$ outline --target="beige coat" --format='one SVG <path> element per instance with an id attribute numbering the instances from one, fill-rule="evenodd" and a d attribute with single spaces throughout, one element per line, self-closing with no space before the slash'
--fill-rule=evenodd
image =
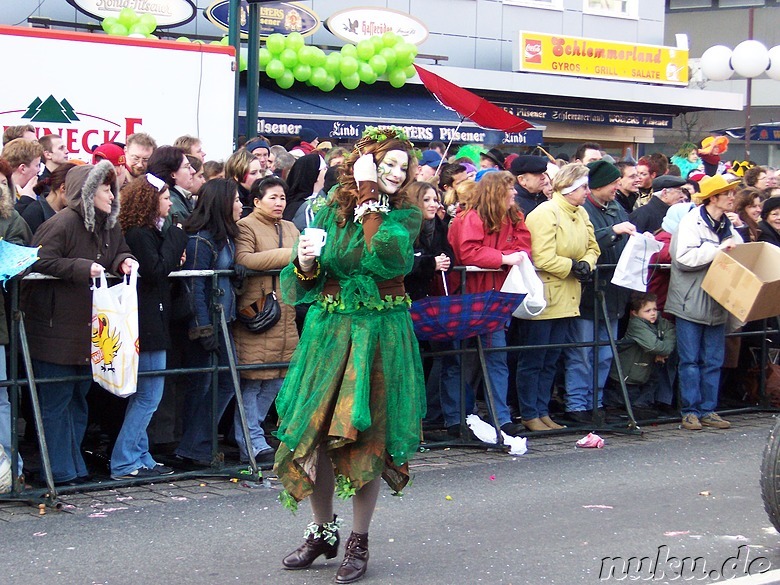
<path id="1" fill-rule="evenodd" d="M 300 233 L 291 221 L 281 220 L 277 224 L 255 209 L 252 213 L 238 222 L 239 234 L 236 240 L 236 263 L 241 264 L 252 270 L 260 271 L 282 269 L 290 262 L 294 245 Z M 276 294 L 282 308 L 280 322 L 264 333 L 253 333 L 237 320 L 233 326 L 233 330 L 239 364 L 252 364 L 286 362 L 290 360 L 298 342 L 294 308 L 281 302 L 278 274 L 276 279 Z M 241 310 L 256 301 L 261 308 L 266 295 L 272 291 L 272 276 L 255 276 L 247 279 L 243 292 L 238 298 L 237 310 Z M 276 379 L 284 376 L 286 369 L 267 370 L 244 370 L 240 372 L 242 379 Z M 279 248 L 278 228 L 282 230 L 282 248 Z"/>
<path id="2" fill-rule="evenodd" d="M 580 316 L 581 283 L 571 274 L 572 261 L 585 260 L 593 269 L 600 254 L 599 248 L 595 238 L 593 226 L 585 209 L 572 205 L 559 193 L 554 193 L 552 200 L 542 203 L 526 217 L 526 226 L 531 233 L 532 245 L 532 261 L 543 283 L 547 307 L 537 319 L 542 320 Z"/>

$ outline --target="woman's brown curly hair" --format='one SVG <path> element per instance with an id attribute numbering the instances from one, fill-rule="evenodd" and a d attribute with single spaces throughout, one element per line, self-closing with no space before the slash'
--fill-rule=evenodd
<path id="1" fill-rule="evenodd" d="M 381 163 L 387 153 L 393 150 L 400 150 L 406 152 L 409 156 L 409 161 L 406 178 L 394 195 L 390 195 L 390 204 L 392 208 L 402 208 L 415 205 L 406 192 L 406 187 L 415 180 L 417 160 L 414 154 L 414 146 L 394 129 L 381 127 L 375 130 L 371 136 L 366 135 L 357 142 L 354 148 L 339 169 L 339 184 L 331 201 L 338 206 L 338 225 L 344 227 L 347 218 L 352 218 L 358 199 L 358 188 L 353 173 L 354 164 L 361 155 L 372 154 L 377 165 Z M 378 141 L 376 136 L 385 137 Z"/>
<path id="2" fill-rule="evenodd" d="M 155 228 L 159 218 L 160 196 L 166 189 L 161 192 L 149 183 L 145 175 L 135 179 L 124 187 L 120 193 L 120 211 L 118 219 L 124 234 L 132 227 L 146 227 Z"/>
<path id="3" fill-rule="evenodd" d="M 466 205 L 466 211 L 474 209 L 484 224 L 487 233 L 494 233 L 500 231 L 504 219 L 508 217 L 513 226 L 524 219 L 514 203 L 507 208 L 508 188 L 514 186 L 515 180 L 512 174 L 506 171 L 499 171 L 485 174 L 477 184 L 474 197 L 469 199 Z"/>

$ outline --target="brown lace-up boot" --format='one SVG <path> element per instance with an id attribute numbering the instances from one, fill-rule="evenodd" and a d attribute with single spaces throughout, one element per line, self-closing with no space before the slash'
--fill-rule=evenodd
<path id="1" fill-rule="evenodd" d="M 319 525 L 312 522 L 308 525 L 304 535 L 306 539 L 302 545 L 283 559 L 284 569 L 295 570 L 308 568 L 319 556 L 324 555 L 326 559 L 334 558 L 337 554 L 340 539 L 338 529 L 341 522 L 335 514 L 333 521 Z"/>
<path id="2" fill-rule="evenodd" d="M 342 563 L 337 572 L 335 581 L 339 584 L 346 584 L 354 582 L 360 579 L 365 574 L 369 557 L 368 544 L 368 533 L 363 534 L 352 532 L 345 546 L 345 555 Z"/>

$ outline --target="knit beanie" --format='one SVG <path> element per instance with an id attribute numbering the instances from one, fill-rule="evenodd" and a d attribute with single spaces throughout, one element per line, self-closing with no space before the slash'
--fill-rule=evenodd
<path id="1" fill-rule="evenodd" d="M 616 180 L 621 178 L 621 171 L 615 165 L 603 160 L 599 160 L 586 164 L 589 170 L 588 179 L 588 184 L 590 189 L 597 189 L 608 185 Z"/>
<path id="2" fill-rule="evenodd" d="M 773 210 L 780 207 L 780 197 L 776 196 L 772 196 L 765 200 L 763 203 L 761 214 L 761 218 L 765 221 L 769 214 Z"/>

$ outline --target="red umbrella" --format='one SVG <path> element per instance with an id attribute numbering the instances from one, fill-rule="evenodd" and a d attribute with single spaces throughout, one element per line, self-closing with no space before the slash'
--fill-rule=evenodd
<path id="1" fill-rule="evenodd" d="M 415 64 L 416 71 L 424 85 L 444 107 L 455 111 L 464 118 L 468 118 L 481 127 L 513 133 L 520 132 L 535 126 L 523 119 L 510 113 L 481 97 L 448 81 L 441 77 Z"/>

